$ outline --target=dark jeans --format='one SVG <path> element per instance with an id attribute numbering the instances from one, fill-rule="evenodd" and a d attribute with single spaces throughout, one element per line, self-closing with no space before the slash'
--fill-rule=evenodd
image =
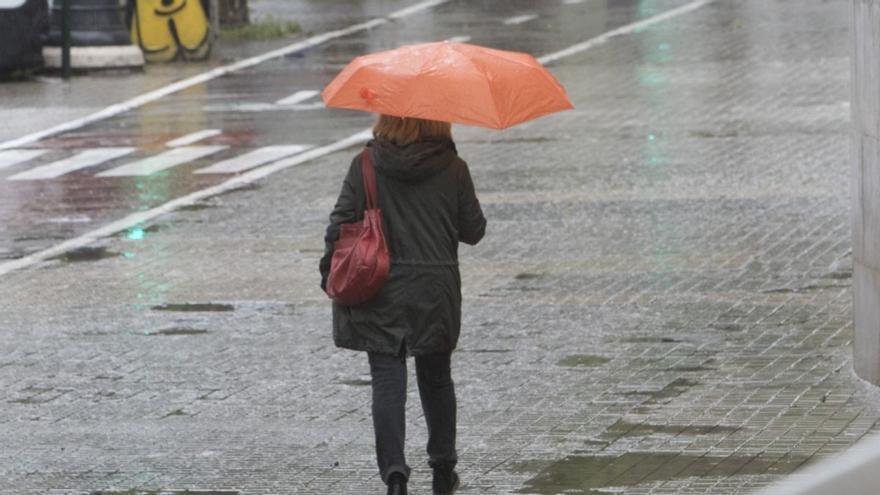
<path id="1" fill-rule="evenodd" d="M 410 469 L 405 460 L 404 450 L 405 438 L 405 413 L 407 374 L 405 357 L 374 353 L 368 353 L 372 379 L 372 410 L 378 466 L 383 480 L 387 483 L 389 476 L 397 471 L 409 479 Z M 455 445 L 456 433 L 456 399 L 450 371 L 450 353 L 443 353 L 415 357 L 419 393 L 428 429 L 427 453 L 431 467 L 454 466 L 457 461 Z"/>

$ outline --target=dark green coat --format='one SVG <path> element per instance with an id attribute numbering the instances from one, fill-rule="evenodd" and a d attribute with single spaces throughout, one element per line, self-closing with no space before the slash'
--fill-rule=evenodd
<path id="1" fill-rule="evenodd" d="M 389 354 L 423 355 L 454 350 L 460 331 L 461 309 L 461 293 L 457 251 L 459 241 L 475 245 L 484 235 L 486 222 L 475 193 L 467 165 L 458 155 L 452 140 L 423 140 L 402 147 L 382 138 L 367 143 L 377 172 L 378 203 L 383 215 L 383 226 L 392 261 L 390 278 L 374 299 L 360 305 L 349 307 L 333 304 L 333 338 L 338 347 Z M 352 161 L 327 229 L 325 254 L 321 261 L 322 287 L 326 286 L 333 249 L 341 224 L 354 222 L 362 218 L 365 203 L 360 152 Z"/>

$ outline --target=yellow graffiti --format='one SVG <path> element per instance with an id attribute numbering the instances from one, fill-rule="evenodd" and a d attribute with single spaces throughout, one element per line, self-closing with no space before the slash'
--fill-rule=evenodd
<path id="1" fill-rule="evenodd" d="M 211 47 L 211 34 L 208 20 L 200 0 L 137 0 L 133 15 L 131 33 L 132 41 L 141 48 L 147 61 L 152 62 L 167 62 L 179 58 L 183 60 L 204 60 L 209 54 Z"/>

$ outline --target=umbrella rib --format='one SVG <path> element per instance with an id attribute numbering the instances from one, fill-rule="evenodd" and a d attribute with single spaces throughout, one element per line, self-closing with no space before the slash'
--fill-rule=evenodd
<path id="1" fill-rule="evenodd" d="M 478 71 L 483 75 L 486 82 L 487 91 L 491 99 L 495 115 L 499 119 L 495 122 L 497 126 L 501 126 L 499 109 L 498 100 L 491 84 L 492 79 L 491 75 L 482 64 L 478 64 L 474 59 L 468 58 L 466 60 Z"/>

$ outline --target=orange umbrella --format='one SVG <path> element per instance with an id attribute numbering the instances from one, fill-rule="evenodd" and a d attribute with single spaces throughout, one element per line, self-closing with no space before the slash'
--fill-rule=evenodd
<path id="1" fill-rule="evenodd" d="M 358 57 L 348 64 L 321 93 L 326 106 L 361 110 L 403 117 L 411 117 L 459 123 L 501 129 L 548 114 L 573 108 L 560 83 L 530 54 L 492 49 L 463 43 L 438 42 L 406 46 L 393 50 L 374 53 Z"/>

